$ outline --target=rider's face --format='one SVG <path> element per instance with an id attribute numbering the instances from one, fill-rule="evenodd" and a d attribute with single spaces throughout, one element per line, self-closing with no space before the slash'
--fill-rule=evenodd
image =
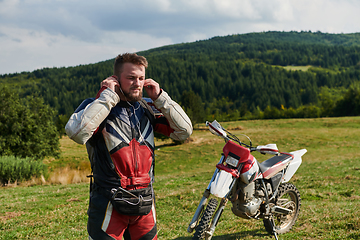
<path id="1" fill-rule="evenodd" d="M 137 101 L 141 100 L 142 96 L 143 87 L 145 78 L 145 67 L 142 65 L 138 65 L 130 63 L 124 63 L 122 67 L 122 70 L 119 81 L 123 92 L 126 98 L 121 100 L 133 101 Z"/>

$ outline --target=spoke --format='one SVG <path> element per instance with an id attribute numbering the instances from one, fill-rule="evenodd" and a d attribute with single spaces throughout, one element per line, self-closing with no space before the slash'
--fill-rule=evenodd
<path id="1" fill-rule="evenodd" d="M 291 201 L 291 200 L 283 198 L 282 199 L 278 199 L 277 204 L 277 205 L 282 206 L 284 206 L 286 204 L 288 204 L 286 203 Z"/>
<path id="2" fill-rule="evenodd" d="M 294 206 L 296 206 L 295 202 L 294 201 L 290 201 L 285 204 L 280 205 L 285 208 L 294 208 Z"/>

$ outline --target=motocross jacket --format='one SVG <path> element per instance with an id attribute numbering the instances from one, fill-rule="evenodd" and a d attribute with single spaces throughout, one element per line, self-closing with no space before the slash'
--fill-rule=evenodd
<path id="1" fill-rule="evenodd" d="M 149 106 L 144 106 L 144 101 L 132 102 L 121 101 L 118 95 L 109 88 L 103 87 L 99 92 L 95 99 L 86 99 L 71 116 L 65 128 L 66 132 L 71 139 L 80 144 L 86 144 L 87 150 L 91 164 L 95 183 L 101 188 L 111 190 L 109 189 L 120 187 L 130 190 L 147 187 L 153 181 L 154 161 L 154 131 L 170 137 L 176 140 L 183 141 L 191 135 L 192 131 L 192 125 L 190 120 L 181 107 L 169 97 L 167 93 L 162 90 L 158 98 L 150 104 L 154 106 L 151 110 Z"/>

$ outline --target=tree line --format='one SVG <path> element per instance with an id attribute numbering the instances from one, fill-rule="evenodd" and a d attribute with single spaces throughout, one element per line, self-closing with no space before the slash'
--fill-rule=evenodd
<path id="1" fill-rule="evenodd" d="M 177 44 L 153 49 L 137 53 L 148 58 L 149 65 L 146 74 L 157 81 L 164 90 L 168 92 L 173 99 L 183 105 L 194 123 L 215 119 L 222 120 L 235 120 L 259 118 L 309 117 L 360 115 L 359 106 L 360 56 L 360 34 L 330 34 L 318 32 L 263 32 L 217 37 L 197 42 Z M 100 63 L 64 68 L 46 68 L 35 71 L 1 75 L 0 80 L 1 84 L 15 90 L 20 99 L 31 97 L 42 99 L 44 104 L 50 106 L 54 111 L 54 123 L 60 135 L 64 133 L 64 125 L 70 115 L 84 99 L 95 96 L 100 87 L 100 82 L 112 74 L 114 58 Z M 306 71 L 294 71 L 285 69 L 284 66 L 312 66 Z"/>

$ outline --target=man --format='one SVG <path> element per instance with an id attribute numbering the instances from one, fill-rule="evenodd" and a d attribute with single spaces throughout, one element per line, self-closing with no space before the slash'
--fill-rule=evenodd
<path id="1" fill-rule="evenodd" d="M 102 81 L 100 90 L 95 99 L 86 99 L 71 116 L 65 128 L 69 137 L 78 143 L 86 145 L 93 173 L 94 183 L 90 195 L 90 200 L 88 212 L 88 227 L 89 239 L 122 239 L 126 229 L 126 234 L 131 240 L 142 239 L 157 239 L 156 219 L 152 184 L 154 175 L 154 131 L 164 134 L 176 140 L 183 141 L 191 135 L 192 131 L 191 121 L 180 106 L 171 99 L 166 92 L 159 88 L 159 84 L 152 79 L 145 79 L 145 69 L 148 64 L 145 58 L 136 54 L 125 53 L 116 57 L 114 65 L 114 75 Z M 152 108 L 142 99 L 143 87 L 152 101 L 151 105 L 157 108 Z"/>

